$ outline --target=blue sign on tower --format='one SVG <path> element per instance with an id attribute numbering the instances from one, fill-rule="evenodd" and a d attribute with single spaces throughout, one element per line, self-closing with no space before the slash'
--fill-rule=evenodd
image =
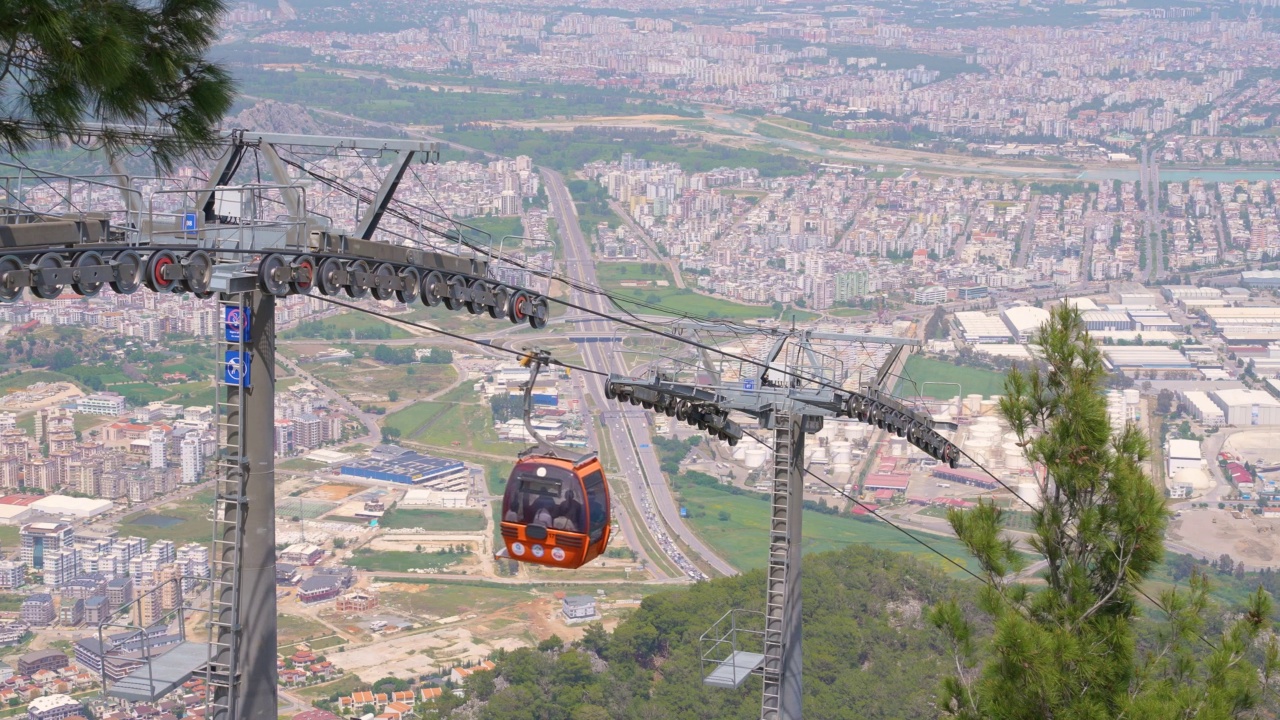
<path id="1" fill-rule="evenodd" d="M 251 311 L 247 308 L 230 305 L 223 305 L 225 341 L 231 343 L 250 342 Z"/>
<path id="2" fill-rule="evenodd" d="M 185 233 L 193 233 L 197 231 L 197 214 L 194 212 L 187 212 L 183 214 L 182 225 L 182 231 Z"/>
<path id="3" fill-rule="evenodd" d="M 756 381 L 753 377 L 752 379 L 743 379 L 743 391 L 748 392 L 754 392 L 756 388 Z"/>
<path id="4" fill-rule="evenodd" d="M 225 353 L 224 366 L 224 384 L 236 386 L 251 387 L 251 358 L 249 353 L 234 350 L 230 350 Z"/>

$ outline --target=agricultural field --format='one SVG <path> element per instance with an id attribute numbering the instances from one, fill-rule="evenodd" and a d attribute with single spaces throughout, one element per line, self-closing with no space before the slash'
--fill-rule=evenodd
<path id="1" fill-rule="evenodd" d="M 934 384 L 925 385 L 925 383 L 960 383 L 959 392 L 963 395 L 977 393 L 988 397 L 1004 394 L 1004 375 L 993 371 L 957 365 L 947 361 L 912 355 L 907 361 L 895 393 L 899 397 L 922 395 L 943 400 L 956 397 L 957 389 L 954 385 Z"/>
<path id="2" fill-rule="evenodd" d="M 768 503 L 751 496 L 731 494 L 711 487 L 687 485 L 679 491 L 690 513 L 689 522 L 704 540 L 729 562 L 742 571 L 767 565 L 768 529 Z M 867 544 L 882 549 L 909 553 L 927 562 L 935 562 L 947 572 L 960 573 L 957 569 L 898 531 L 882 523 L 855 519 L 848 515 L 829 515 L 805 510 L 803 520 L 803 553 L 813 553 L 836 549 L 855 543 Z M 959 542 L 949 538 L 927 535 L 927 542 L 951 558 L 963 564 L 973 564 L 969 554 Z M 728 513 L 728 519 L 720 520 L 721 512 Z"/>
<path id="3" fill-rule="evenodd" d="M 412 440 L 428 430 L 433 420 L 449 407 L 447 403 L 432 401 L 414 403 L 403 409 L 385 416 L 380 423 L 385 428 L 390 428 L 399 433 L 399 437 Z"/>
<path id="4" fill-rule="evenodd" d="M 630 299 L 652 305 L 660 305 L 668 311 L 645 310 L 662 314 L 686 314 L 713 318 L 746 319 L 777 316 L 777 312 L 771 307 L 749 306 L 699 294 L 690 289 L 681 289 L 676 287 L 669 270 L 663 263 L 647 263 L 612 262 L 597 264 L 597 279 L 601 287 L 623 301 Z M 624 287 L 621 283 L 629 281 L 650 282 L 665 281 L 665 287 L 655 284 L 640 288 Z"/>
<path id="5" fill-rule="evenodd" d="M 405 572 L 415 569 L 442 569 L 457 564 L 468 555 L 450 552 L 431 552 L 427 553 L 403 551 L 374 551 L 362 548 L 346 559 L 343 564 L 366 571 Z"/>
<path id="6" fill-rule="evenodd" d="M 434 532 L 461 532 L 482 530 L 485 525 L 485 520 L 481 512 L 473 510 L 444 510 L 410 509 L 397 507 L 385 513 L 379 521 L 379 526 L 386 529 L 417 528 Z"/>

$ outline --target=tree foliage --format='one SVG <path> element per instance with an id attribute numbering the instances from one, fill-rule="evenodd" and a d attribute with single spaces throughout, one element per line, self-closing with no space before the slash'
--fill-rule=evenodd
<path id="1" fill-rule="evenodd" d="M 611 634 L 598 625 L 588 626 L 581 639 L 560 651 L 555 640 L 501 655 L 496 660 L 496 684 L 466 685 L 467 692 L 490 694 L 478 717 L 487 720 L 640 720 L 654 718 L 685 720 L 748 720 L 759 717 L 761 688 L 758 678 L 750 678 L 739 691 L 704 686 L 698 638 L 730 608 L 763 609 L 764 573 L 758 570 L 739 576 L 699 583 L 687 589 L 653 594 Z M 923 606 L 968 590 L 934 567 L 909 556 L 856 545 L 838 551 L 806 556 L 802 588 L 805 620 L 803 656 L 805 680 L 805 717 L 829 720 L 880 720 L 934 717 L 932 686 L 947 670 L 936 635 L 920 613 Z"/>
<path id="2" fill-rule="evenodd" d="M 87 119 L 109 124 L 146 125 L 169 131 L 163 138 L 149 140 L 155 158 L 163 167 L 192 149 L 208 147 L 216 137 L 217 125 L 234 100 L 234 90 L 229 74 L 203 57 L 217 38 L 219 20 L 226 7 L 223 0 L 166 0 L 158 3 L 129 0 L 0 0 L 0 101 L 4 108 L 0 124 L 0 147 L 10 152 L 27 150 L 39 141 L 77 136 Z M 110 149 L 128 143 L 130 133 L 110 132 L 103 138 Z"/>
<path id="3" fill-rule="evenodd" d="M 1079 312 L 1064 305 L 1054 310 L 1036 340 L 1042 362 L 1009 372 L 1000 408 L 1033 467 L 1043 467 L 1041 506 L 1035 511 L 1031 547 L 1044 558 L 1043 586 L 1031 586 L 1019 578 L 1026 562 L 1002 530 L 1003 511 L 990 503 L 948 515 L 951 526 L 979 562 L 987 581 L 978 605 L 994 624 L 994 632 L 984 641 L 957 603 L 943 602 L 929 616 L 949 639 L 958 673 L 942 682 L 940 704 L 949 716 L 969 720 L 1164 718 L 1235 718 L 1258 705 L 1261 679 L 1250 655 L 1255 637 L 1270 624 L 1270 597 L 1260 587 L 1243 616 L 1223 632 L 1206 656 L 1198 645 L 1211 610 L 1206 576 L 1192 571 L 1189 590 L 1165 592 L 1160 603 L 1168 617 L 1146 653 L 1139 650 L 1137 624 L 1141 614 L 1141 585 L 1163 559 L 1163 537 L 1168 515 L 1161 496 L 1141 465 L 1149 457 L 1145 436 L 1133 425 L 1112 430 L 1103 393 L 1107 375 L 1099 348 L 1085 331 Z M 1275 642 L 1262 662 L 1264 678 L 1275 670 Z"/>

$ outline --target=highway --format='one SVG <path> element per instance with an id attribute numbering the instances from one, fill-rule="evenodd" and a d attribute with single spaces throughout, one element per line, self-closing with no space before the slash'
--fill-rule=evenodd
<path id="1" fill-rule="evenodd" d="M 652 445 L 646 413 L 628 409 L 604 413 L 603 420 L 625 480 L 653 535 L 664 552 L 691 578 L 702 579 L 706 577 L 684 554 L 667 533 L 663 524 L 717 573 L 734 576 L 738 571 L 713 552 L 679 517 L 679 507 L 661 471 L 658 456 Z M 596 285 L 594 261 L 580 228 L 572 199 L 560 174 L 542 168 L 542 175 L 563 242 L 568 275 L 579 282 Z M 611 358 L 600 343 L 583 343 L 581 347 L 585 365 L 590 369 L 606 373 L 618 369 L 612 366 Z M 597 407 L 614 409 L 604 395 L 604 377 L 590 373 L 583 380 Z M 600 296 L 574 290 L 571 295 L 572 303 L 595 311 L 608 312 L 607 301 Z M 602 319 L 581 323 L 581 331 L 602 334 L 611 334 L 613 323 Z M 569 310 L 571 315 L 581 311 Z"/>

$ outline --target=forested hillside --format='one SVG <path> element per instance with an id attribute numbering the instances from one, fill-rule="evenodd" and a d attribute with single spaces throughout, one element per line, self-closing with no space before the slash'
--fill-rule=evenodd
<path id="1" fill-rule="evenodd" d="M 501 720 L 716 719 L 759 717 L 760 682 L 754 677 L 737 691 L 703 686 L 697 639 L 729 608 L 763 609 L 764 576 L 760 570 L 743 575 L 699 584 L 687 590 L 662 593 L 646 598 L 637 612 L 610 634 L 594 627 L 577 647 L 561 649 L 521 649 L 501 657 L 495 671 L 469 679 L 467 686 L 472 702 L 446 715 Z M 941 645 L 941 635 L 924 621 L 921 608 L 945 596 L 967 593 L 967 587 L 907 555 L 851 546 L 839 551 L 807 556 L 803 565 L 805 717 L 817 720 L 863 720 L 936 717 L 932 704 L 951 657 Z"/>

